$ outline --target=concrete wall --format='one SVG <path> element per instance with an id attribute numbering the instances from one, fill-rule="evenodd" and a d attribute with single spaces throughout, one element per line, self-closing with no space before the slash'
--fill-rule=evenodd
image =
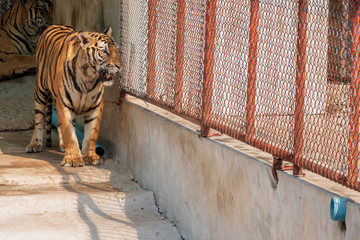
<path id="1" fill-rule="evenodd" d="M 34 124 L 34 92 L 36 79 L 36 75 L 29 75 L 25 76 L 22 76 L 15 79 L 0 81 L 0 131 L 22 130 L 27 129 L 33 128 Z"/>
<path id="2" fill-rule="evenodd" d="M 154 192 L 160 209 L 171 220 L 176 224 L 185 239 L 203 240 L 238 239 L 355 239 L 360 235 L 360 229 L 356 226 L 360 220 L 360 209 L 358 204 L 349 201 L 346 225 L 331 220 L 329 210 L 331 197 L 335 194 L 283 172 L 279 172 L 279 181 L 277 185 L 272 178 L 270 164 L 266 163 L 271 156 L 247 145 L 225 137 L 214 139 L 201 139 L 195 131 L 197 127 L 165 111 L 130 97 L 129 100 L 118 104 L 107 102 L 105 106 L 101 130 L 101 142 L 118 162 L 121 167 L 131 169 L 135 179 L 143 186 Z"/>
<path id="3" fill-rule="evenodd" d="M 69 0 L 54 0 L 54 24 L 64 24 L 72 27 L 78 31 L 82 30 L 89 31 L 93 31 L 102 32 L 109 24 L 113 30 L 113 36 L 116 42 L 119 42 L 120 32 L 120 14 L 119 16 L 120 8 L 120 0 L 75 0 L 77 1 Z"/>

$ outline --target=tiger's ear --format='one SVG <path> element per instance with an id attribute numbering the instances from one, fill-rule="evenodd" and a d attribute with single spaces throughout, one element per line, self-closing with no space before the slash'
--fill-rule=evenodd
<path id="1" fill-rule="evenodd" d="M 111 29 L 110 24 L 104 31 L 103 33 L 109 36 L 111 36 L 112 31 L 112 27 Z"/>
<path id="2" fill-rule="evenodd" d="M 80 31 L 78 35 L 78 39 L 80 40 L 80 44 L 82 48 L 86 48 L 90 42 L 91 40 L 91 38 L 86 32 Z"/>

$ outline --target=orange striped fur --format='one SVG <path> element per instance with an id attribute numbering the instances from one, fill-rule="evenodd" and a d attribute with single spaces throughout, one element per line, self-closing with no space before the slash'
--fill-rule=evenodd
<path id="1" fill-rule="evenodd" d="M 105 86 L 112 86 L 113 78 L 120 70 L 120 59 L 116 45 L 111 35 L 111 27 L 103 33 L 89 32 L 77 32 L 66 26 L 53 25 L 46 29 L 39 39 L 36 52 L 37 72 L 37 80 L 35 90 L 35 125 L 33 137 L 27 148 L 27 152 L 37 152 L 42 150 L 44 130 L 47 129 L 47 145 L 51 144 L 50 125 L 52 100 L 55 100 L 58 114 L 60 143 L 65 149 L 65 155 L 61 165 L 68 166 L 82 166 L 86 164 L 97 164 L 102 160 L 95 152 L 95 144 L 97 140 L 103 106 L 102 98 Z M 84 138 L 81 152 L 75 133 L 75 117 L 80 114 L 84 115 Z M 47 119 L 47 126 L 45 126 L 45 115 Z"/>
<path id="2" fill-rule="evenodd" d="M 41 33 L 48 27 L 52 20 L 52 0 L 17 0 L 0 18 L 0 80 L 7 79 L 15 77 L 35 68 L 35 47 Z"/>

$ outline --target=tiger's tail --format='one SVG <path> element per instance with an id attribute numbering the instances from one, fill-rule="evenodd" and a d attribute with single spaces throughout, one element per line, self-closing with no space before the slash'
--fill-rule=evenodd
<path id="1" fill-rule="evenodd" d="M 52 116 L 53 100 L 51 94 L 48 98 L 48 100 L 46 108 L 46 116 L 45 120 L 46 124 L 45 128 L 46 130 L 46 145 L 47 147 L 51 147 L 52 143 L 51 138 L 52 120 Z"/>

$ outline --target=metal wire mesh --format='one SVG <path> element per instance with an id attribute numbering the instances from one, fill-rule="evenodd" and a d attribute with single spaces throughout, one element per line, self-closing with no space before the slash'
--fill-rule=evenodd
<path id="1" fill-rule="evenodd" d="M 328 88 L 332 86 L 336 93 L 336 83 L 342 83 L 337 79 L 329 79 L 333 73 L 327 69 L 337 65 L 336 69 L 339 69 L 338 63 L 335 59 L 344 58 L 336 51 L 339 51 L 339 44 L 334 42 L 330 39 L 325 41 L 328 37 L 329 32 L 341 33 L 341 30 L 328 23 L 339 17 L 338 13 L 329 10 L 329 3 L 335 4 L 334 1 L 327 2 L 309 1 L 308 12 L 308 28 L 307 35 L 308 43 L 306 51 L 307 53 L 305 91 L 304 143 L 303 156 L 310 161 L 327 168 L 337 169 L 343 174 L 348 175 L 344 163 L 347 163 L 348 153 L 348 124 L 344 118 L 344 114 L 340 115 L 332 113 L 326 112 L 327 96 Z M 329 52 L 330 48 L 333 52 L 334 60 L 329 58 Z M 339 124 L 339 119 L 344 120 L 343 124 Z M 337 95 L 332 97 L 337 100 Z M 328 45 L 333 42 L 332 46 Z"/>
<path id="2" fill-rule="evenodd" d="M 122 88 L 138 96 L 145 97 L 147 86 L 146 77 L 147 79 L 147 44 L 148 8 L 147 0 L 137 1 L 124 0 L 121 4 L 121 41 L 120 50 L 122 58 L 122 75 L 120 84 Z"/>
<path id="3" fill-rule="evenodd" d="M 304 167 L 349 187 L 360 190 L 359 175 L 359 155 L 360 79 L 359 75 L 360 63 L 360 2 L 353 0 L 334 1 L 300 0 L 249 0 L 245 1 L 225 0 L 178 0 L 151 0 L 136 3 L 123 0 L 123 57 L 127 69 L 138 69 L 141 74 L 123 74 L 123 86 L 128 93 L 143 98 L 200 124 L 204 131 L 213 128 L 291 162 L 300 167 Z M 141 52 L 138 57 L 132 57 L 132 51 Z M 136 12 L 131 10 L 135 5 L 141 9 Z"/>
<path id="4" fill-rule="evenodd" d="M 179 111 L 184 113 L 195 119 L 200 120 L 201 116 L 201 95 L 202 91 L 203 67 L 203 57 L 205 26 L 205 16 L 206 0 L 188 0 L 184 2 L 184 44 L 183 67 L 182 102 Z"/>
<path id="5" fill-rule="evenodd" d="M 297 28 L 298 23 L 297 16 L 298 5 L 296 1 L 261 1 L 259 5 L 259 19 L 258 32 L 259 36 L 258 41 L 256 86 L 255 123 L 255 138 L 287 151 L 293 153 L 294 137 L 293 133 L 294 123 L 295 90 L 296 84 L 295 80 L 296 76 L 296 65 L 294 59 L 296 59 L 296 50 Z"/>
<path id="6" fill-rule="evenodd" d="M 213 87 L 212 110 L 212 128 L 218 128 L 223 132 L 230 134 L 226 129 L 233 129 L 235 134 L 235 132 L 245 134 L 246 114 L 246 104 L 247 93 L 246 89 L 247 83 L 247 72 L 248 68 L 247 63 L 249 48 L 248 38 L 249 32 L 249 17 L 250 1 L 243 1 L 240 4 L 235 1 L 217 1 L 216 27 L 214 61 L 214 74 Z"/>
<path id="7" fill-rule="evenodd" d="M 155 94 L 151 97 L 157 101 L 161 102 L 165 105 L 172 106 L 174 105 L 175 73 L 175 65 L 176 43 L 176 6 L 176 0 L 159 0 L 157 3 L 156 13 L 157 12 L 156 24 L 155 53 L 155 85 L 153 86 Z"/>

